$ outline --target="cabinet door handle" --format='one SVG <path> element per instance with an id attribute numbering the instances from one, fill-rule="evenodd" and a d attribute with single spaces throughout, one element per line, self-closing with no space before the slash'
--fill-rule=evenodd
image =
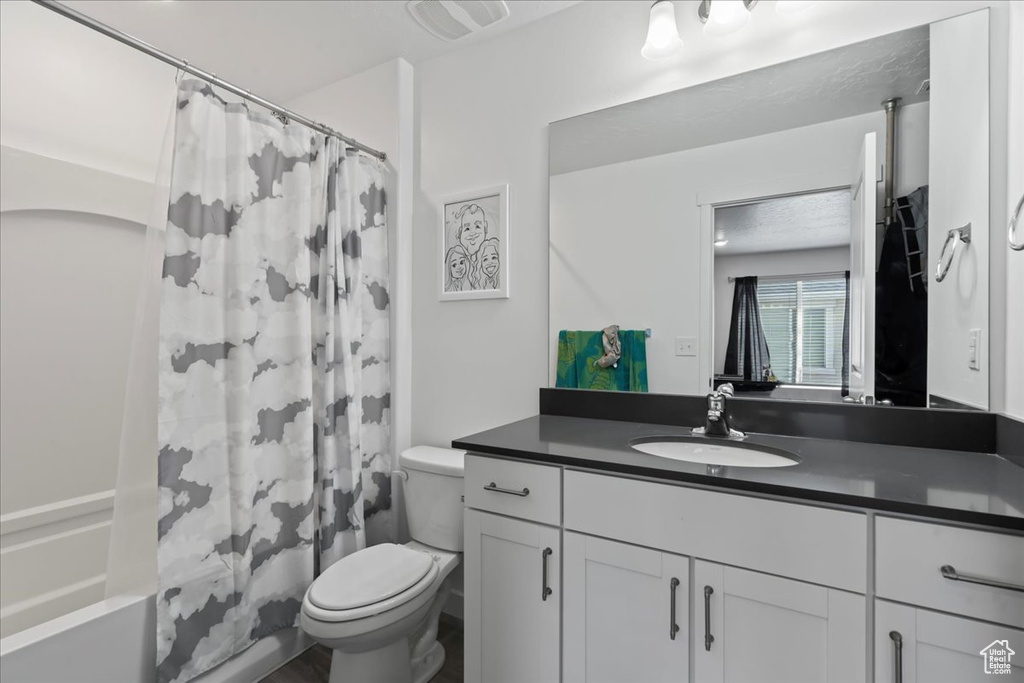
<path id="1" fill-rule="evenodd" d="M 552 590 L 548 585 L 548 566 L 547 559 L 553 552 L 552 548 L 548 547 L 542 551 L 542 601 L 546 601 L 548 597 L 552 594 Z"/>
<path id="2" fill-rule="evenodd" d="M 704 604 L 705 610 L 704 621 L 705 627 L 704 644 L 705 650 L 710 652 L 711 646 L 715 639 L 711 633 L 710 614 L 710 600 L 713 593 L 713 588 L 709 585 L 704 585 Z"/>
<path id="3" fill-rule="evenodd" d="M 680 584 L 678 578 L 673 577 L 670 582 L 670 639 L 674 641 L 680 628 L 676 622 L 676 592 L 677 588 Z"/>
<path id="4" fill-rule="evenodd" d="M 889 632 L 889 636 L 893 644 L 893 683 L 903 683 L 903 671 L 902 656 L 903 642 L 902 635 L 897 631 L 894 630 Z"/>
<path id="5" fill-rule="evenodd" d="M 520 497 L 524 497 L 528 496 L 530 492 L 529 489 L 524 487 L 522 490 L 509 489 L 498 487 L 495 482 L 490 482 L 489 484 L 484 486 L 484 490 L 500 493 L 512 495 Z"/>
<path id="6" fill-rule="evenodd" d="M 940 568 L 940 572 L 945 579 L 986 586 L 1018 592 L 1024 592 L 1024 585 L 1015 584 L 970 574 L 958 573 L 954 566 L 948 565 L 944 565 Z"/>

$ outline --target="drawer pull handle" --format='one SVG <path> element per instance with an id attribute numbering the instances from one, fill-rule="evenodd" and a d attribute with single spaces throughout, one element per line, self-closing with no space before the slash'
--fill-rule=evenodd
<path id="1" fill-rule="evenodd" d="M 680 628 L 676 622 L 676 592 L 677 588 L 680 584 L 678 578 L 673 577 L 670 582 L 670 639 L 674 641 Z"/>
<path id="2" fill-rule="evenodd" d="M 529 489 L 524 487 L 522 490 L 509 489 L 498 487 L 495 482 L 490 482 L 489 484 L 484 486 L 484 490 L 500 493 L 512 495 L 520 497 L 524 497 L 528 496 L 530 492 Z"/>
<path id="3" fill-rule="evenodd" d="M 940 568 L 940 572 L 944 578 L 949 580 L 975 584 L 1004 589 L 1017 592 L 1024 592 L 1024 585 L 1011 583 L 969 574 L 958 573 L 956 569 L 950 565 L 944 565 Z"/>
<path id="4" fill-rule="evenodd" d="M 548 585 L 548 566 L 547 559 L 553 552 L 552 548 L 548 547 L 542 551 L 542 601 L 546 601 L 548 597 L 552 594 L 552 590 Z"/>
<path id="5" fill-rule="evenodd" d="M 889 636 L 893 644 L 893 683 L 903 683 L 903 673 L 902 656 L 903 642 L 902 635 L 897 631 L 894 630 L 889 632 Z"/>
<path id="6" fill-rule="evenodd" d="M 711 633 L 710 614 L 710 598 L 714 591 L 710 585 L 704 585 L 704 605 L 705 609 L 704 622 L 705 627 L 704 644 L 705 650 L 710 652 L 711 646 L 715 639 Z"/>

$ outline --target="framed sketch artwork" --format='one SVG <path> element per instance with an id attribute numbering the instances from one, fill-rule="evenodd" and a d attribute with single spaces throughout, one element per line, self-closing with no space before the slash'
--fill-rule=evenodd
<path id="1" fill-rule="evenodd" d="M 508 220 L 508 185 L 446 197 L 444 201 L 440 237 L 439 297 L 441 301 L 495 298 L 509 297 Z"/>

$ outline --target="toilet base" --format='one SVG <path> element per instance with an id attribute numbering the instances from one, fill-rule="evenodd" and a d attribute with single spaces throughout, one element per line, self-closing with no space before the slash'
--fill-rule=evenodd
<path id="1" fill-rule="evenodd" d="M 413 679 L 412 683 L 426 683 L 430 680 L 442 669 L 446 659 L 446 653 L 441 643 L 435 641 L 434 645 L 423 658 L 414 665 Z"/>
<path id="2" fill-rule="evenodd" d="M 414 683 L 410 666 L 410 656 L 408 638 L 401 638 L 388 645 L 377 649 L 359 653 L 348 653 L 337 650 L 333 651 L 330 672 L 329 683 Z"/>

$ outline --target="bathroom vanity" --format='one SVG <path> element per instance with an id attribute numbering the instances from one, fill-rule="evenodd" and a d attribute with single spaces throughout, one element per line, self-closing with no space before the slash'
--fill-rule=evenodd
<path id="1" fill-rule="evenodd" d="M 984 678 L 981 650 L 997 640 L 1024 643 L 1024 468 L 996 455 L 860 442 L 752 434 L 746 441 L 790 452 L 800 460 L 798 466 L 760 470 L 679 462 L 639 452 L 628 445 L 637 438 L 686 435 L 687 427 L 544 414 L 454 442 L 468 451 L 465 475 L 466 681 L 858 681 L 897 682 L 970 681 Z M 1024 668 L 1015 665 L 1005 680 L 1024 680 Z"/>
<path id="2" fill-rule="evenodd" d="M 991 7 L 775 65 L 553 122 L 549 127 L 549 379 L 558 389 L 541 390 L 541 415 L 452 442 L 468 452 L 465 471 L 466 681 L 919 682 L 983 680 L 1014 649 L 1017 654 L 1002 679 L 1024 682 L 1024 424 L 985 411 L 1005 411 L 1005 384 L 1014 382 L 997 339 L 1004 308 L 989 292 L 1001 292 L 1005 250 L 999 172 L 1004 79 L 999 67 L 1003 7 Z M 621 358 L 650 380 L 635 394 L 591 390 L 613 386 L 585 339 L 602 341 L 613 324 L 645 338 L 643 359 Z M 741 441 L 707 440 L 690 453 L 679 443 L 708 417 L 707 428 L 727 435 L 730 421 L 749 435 Z M 738 378 L 753 398 L 708 405 L 702 395 Z M 891 208 L 916 197 L 928 219 L 896 224 Z M 743 447 L 792 460 L 782 467 L 751 467 Z M 699 460 L 716 443 L 735 445 L 735 464 Z M 815 207 L 834 206 L 829 218 L 817 217 Z"/>

